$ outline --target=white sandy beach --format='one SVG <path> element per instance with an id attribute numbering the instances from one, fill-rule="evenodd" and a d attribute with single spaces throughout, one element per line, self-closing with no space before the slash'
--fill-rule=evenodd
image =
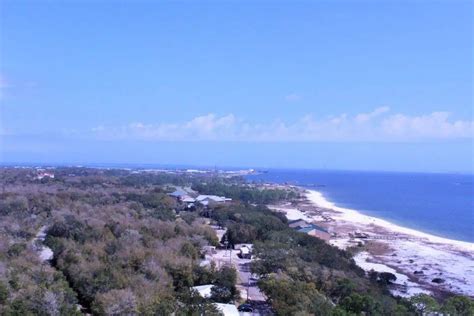
<path id="1" fill-rule="evenodd" d="M 377 242 L 387 245 L 389 250 L 383 254 L 372 254 L 365 252 L 358 255 L 354 258 L 359 265 L 367 271 L 373 269 L 382 272 L 390 272 L 396 274 L 397 278 L 396 284 L 405 286 L 405 291 L 401 292 L 399 288 L 394 288 L 392 292 L 397 295 L 408 296 L 420 293 L 425 293 L 437 289 L 465 295 L 474 296 L 474 244 L 440 237 L 397 225 L 385 220 L 365 215 L 355 210 L 338 207 L 333 203 L 327 200 L 320 192 L 308 190 L 306 195 L 309 201 L 318 207 L 334 211 L 330 216 L 334 221 L 329 226 L 337 231 L 337 225 L 350 225 L 359 230 L 374 235 L 390 236 L 388 240 L 376 239 Z M 342 248 L 350 245 L 347 235 L 334 239 L 331 243 Z M 435 278 L 441 278 L 446 281 L 441 284 L 436 284 L 431 281 Z"/>
<path id="2" fill-rule="evenodd" d="M 470 252 L 474 252 L 474 243 L 472 243 L 444 238 L 401 226 L 391 223 L 385 220 L 365 215 L 355 210 L 338 207 L 333 203 L 329 201 L 319 192 L 312 190 L 307 190 L 307 198 L 316 205 L 323 208 L 331 209 L 339 213 L 335 219 L 367 225 L 373 225 L 385 228 L 390 231 L 425 239 L 433 243 L 437 243 L 441 245 L 445 245 L 454 246 L 461 250 L 464 250 Z"/>
<path id="3" fill-rule="evenodd" d="M 379 245 L 382 250 L 372 251 L 370 247 L 354 257 L 356 263 L 366 271 L 373 269 L 379 272 L 390 272 L 398 277 L 391 289 L 393 294 L 406 297 L 421 293 L 429 293 L 435 291 L 442 291 L 466 295 L 474 297 L 474 244 L 440 237 L 398 225 L 385 220 L 365 215 L 355 210 L 339 207 L 329 201 L 319 192 L 312 190 L 306 190 L 306 196 L 310 204 L 318 208 L 318 212 L 312 211 L 304 211 L 304 207 L 287 205 L 269 206 L 273 209 L 285 213 L 288 219 L 292 220 L 301 218 L 308 221 L 320 223 L 337 236 L 330 240 L 331 244 L 343 249 L 351 246 L 355 246 L 360 242 L 365 243 L 370 241 Z M 368 234 L 370 238 L 364 239 L 350 238 L 349 233 L 357 230 Z M 440 284 L 431 282 L 436 278 L 440 278 L 445 281 Z"/>

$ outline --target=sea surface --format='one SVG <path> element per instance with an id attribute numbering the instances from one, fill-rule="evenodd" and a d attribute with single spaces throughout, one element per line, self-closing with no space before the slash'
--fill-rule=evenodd
<path id="1" fill-rule="evenodd" d="M 325 198 L 340 207 L 356 210 L 366 215 L 381 218 L 396 224 L 434 235 L 451 239 L 474 242 L 474 174 L 434 174 L 412 173 L 366 172 L 344 171 L 286 170 L 269 170 L 265 173 L 247 176 L 246 179 L 251 182 L 267 182 L 292 184 L 321 192 Z"/>

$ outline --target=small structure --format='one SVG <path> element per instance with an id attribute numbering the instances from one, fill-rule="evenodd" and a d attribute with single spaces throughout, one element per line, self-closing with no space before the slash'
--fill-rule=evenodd
<path id="1" fill-rule="evenodd" d="M 238 310 L 236 306 L 232 304 L 214 303 L 218 310 L 225 316 L 238 316 L 240 315 Z"/>
<path id="2" fill-rule="evenodd" d="M 305 233 L 311 236 L 313 236 L 324 240 L 327 241 L 329 240 L 331 236 L 329 232 L 325 229 L 321 227 L 314 224 L 310 224 L 309 226 L 298 229 L 299 232 Z"/>
<path id="3" fill-rule="evenodd" d="M 214 286 L 215 285 L 210 284 L 206 284 L 206 285 L 195 286 L 191 289 L 197 291 L 201 297 L 206 298 L 210 298 L 211 296 L 211 291 Z"/>
<path id="4" fill-rule="evenodd" d="M 167 194 L 170 196 L 176 198 L 176 200 L 184 204 L 187 209 L 190 209 L 194 207 L 194 203 L 197 201 L 191 196 L 190 196 L 188 192 L 180 188 L 177 188 L 174 192 Z"/>
<path id="5" fill-rule="evenodd" d="M 195 202 L 195 199 L 187 195 L 185 196 L 184 196 L 180 199 L 183 203 L 190 204 Z"/>
<path id="6" fill-rule="evenodd" d="M 366 238 L 370 237 L 369 234 L 361 232 L 362 231 L 356 230 L 355 232 L 351 233 L 349 233 L 349 236 L 352 238 L 366 239 Z"/>
<path id="7" fill-rule="evenodd" d="M 252 255 L 252 251 L 253 245 L 251 244 L 237 244 L 233 247 L 235 247 L 235 249 L 239 251 L 238 256 L 243 259 L 251 259 Z"/>
<path id="8" fill-rule="evenodd" d="M 251 259 L 251 251 L 248 247 L 244 246 L 245 247 L 240 248 L 240 251 L 239 256 L 244 259 Z"/>
<path id="9" fill-rule="evenodd" d="M 177 189 L 173 192 L 168 194 L 170 196 L 174 197 L 178 199 L 180 199 L 184 197 L 188 196 L 188 193 L 185 191 L 181 189 Z"/>
<path id="10" fill-rule="evenodd" d="M 198 202 L 206 206 L 210 204 L 208 203 L 224 203 L 228 201 L 231 201 L 232 199 L 221 196 L 211 195 L 200 195 L 196 198 L 196 202 Z"/>
<path id="11" fill-rule="evenodd" d="M 201 253 L 204 255 L 210 254 L 208 255 L 210 255 L 218 253 L 216 251 L 216 247 L 214 246 L 207 245 L 209 246 L 203 246 L 201 250 Z"/>
<path id="12" fill-rule="evenodd" d="M 295 219 L 297 220 L 292 220 L 288 222 L 290 228 L 298 229 L 310 226 L 311 224 L 302 219 Z"/>

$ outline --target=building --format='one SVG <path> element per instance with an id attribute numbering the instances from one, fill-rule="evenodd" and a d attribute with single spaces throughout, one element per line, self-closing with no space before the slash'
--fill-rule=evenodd
<path id="1" fill-rule="evenodd" d="M 298 229 L 298 232 L 306 233 L 307 234 L 321 239 L 327 241 L 329 240 L 331 236 L 329 232 L 325 229 L 319 226 L 314 224 L 310 224 L 309 226 L 301 228 Z"/>
<path id="2" fill-rule="evenodd" d="M 192 208 L 195 205 L 193 204 L 197 201 L 191 196 L 190 196 L 188 192 L 180 188 L 177 188 L 174 192 L 167 194 L 170 196 L 175 198 L 179 201 L 185 204 L 188 209 Z"/>
<path id="3" fill-rule="evenodd" d="M 356 232 L 349 233 L 349 235 L 352 239 L 353 238 L 365 239 L 370 237 L 369 234 L 362 232 L 358 230 L 354 231 Z"/>
<path id="4" fill-rule="evenodd" d="M 212 288 L 215 286 L 211 284 L 205 284 L 207 285 L 203 285 L 192 287 L 192 290 L 194 290 L 198 292 L 201 297 L 206 298 L 210 298 L 211 296 Z"/>
<path id="5" fill-rule="evenodd" d="M 44 178 L 49 178 L 53 179 L 55 178 L 54 174 L 49 172 L 42 171 L 38 173 L 36 178 L 39 180 L 43 179 Z"/>
<path id="6" fill-rule="evenodd" d="M 216 251 L 216 247 L 214 246 L 206 245 L 208 246 L 203 246 L 201 250 L 201 254 L 205 255 L 209 254 L 210 255 L 218 253 Z"/>
<path id="7" fill-rule="evenodd" d="M 184 197 L 188 196 L 188 193 L 185 191 L 181 189 L 177 189 L 173 192 L 168 194 L 170 196 L 174 197 L 178 199 L 180 199 Z"/>
<path id="8" fill-rule="evenodd" d="M 234 245 L 234 248 L 240 252 L 238 254 L 240 258 L 245 259 L 251 259 L 252 255 L 252 251 L 253 245 L 251 244 L 238 244 Z"/>
<path id="9" fill-rule="evenodd" d="M 225 316 L 239 316 L 240 314 L 236 306 L 232 304 L 214 303 L 214 304 L 221 313 Z"/>
<path id="10" fill-rule="evenodd" d="M 245 246 L 240 248 L 239 256 L 243 259 L 251 259 L 251 249 Z"/>
<path id="11" fill-rule="evenodd" d="M 190 203 L 194 203 L 196 200 L 193 198 L 187 195 L 183 196 L 180 200 L 184 203 L 188 204 Z"/>
<path id="12" fill-rule="evenodd" d="M 198 202 L 206 206 L 211 203 L 224 203 L 228 201 L 231 201 L 232 199 L 221 196 L 211 195 L 200 195 L 196 198 L 196 202 Z"/>
<path id="13" fill-rule="evenodd" d="M 292 220 L 288 222 L 290 228 L 298 229 L 310 226 L 311 224 L 302 219 L 295 219 L 297 220 Z"/>

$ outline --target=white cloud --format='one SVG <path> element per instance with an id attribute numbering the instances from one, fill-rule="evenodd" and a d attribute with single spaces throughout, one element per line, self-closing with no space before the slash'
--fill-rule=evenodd
<path id="1" fill-rule="evenodd" d="M 289 142 L 302 141 L 316 142 L 329 141 L 378 141 L 382 142 L 393 141 L 412 141 L 469 138 L 474 138 L 474 121 L 451 120 L 448 112 L 438 112 L 417 116 L 413 116 L 402 114 L 390 114 L 389 107 L 380 107 L 368 113 L 361 113 L 353 115 L 343 114 L 318 119 L 308 114 L 295 122 L 286 122 L 279 120 L 261 123 L 252 123 L 237 119 L 233 114 L 221 116 L 212 113 L 194 118 L 188 121 L 177 123 L 146 124 L 139 122 L 116 128 L 101 125 L 91 130 L 93 134 L 101 138 L 110 139 L 130 139 L 186 141 L 250 141 L 273 142 L 285 141 Z"/>
<path id="2" fill-rule="evenodd" d="M 285 96 L 285 100 L 289 102 L 293 102 L 300 101 L 302 98 L 302 96 L 298 94 L 294 93 L 290 94 Z"/>
<path id="3" fill-rule="evenodd" d="M 386 106 L 382 107 L 380 107 L 369 113 L 362 113 L 355 116 L 355 121 L 361 123 L 366 122 L 383 114 L 390 111 L 390 108 Z"/>

